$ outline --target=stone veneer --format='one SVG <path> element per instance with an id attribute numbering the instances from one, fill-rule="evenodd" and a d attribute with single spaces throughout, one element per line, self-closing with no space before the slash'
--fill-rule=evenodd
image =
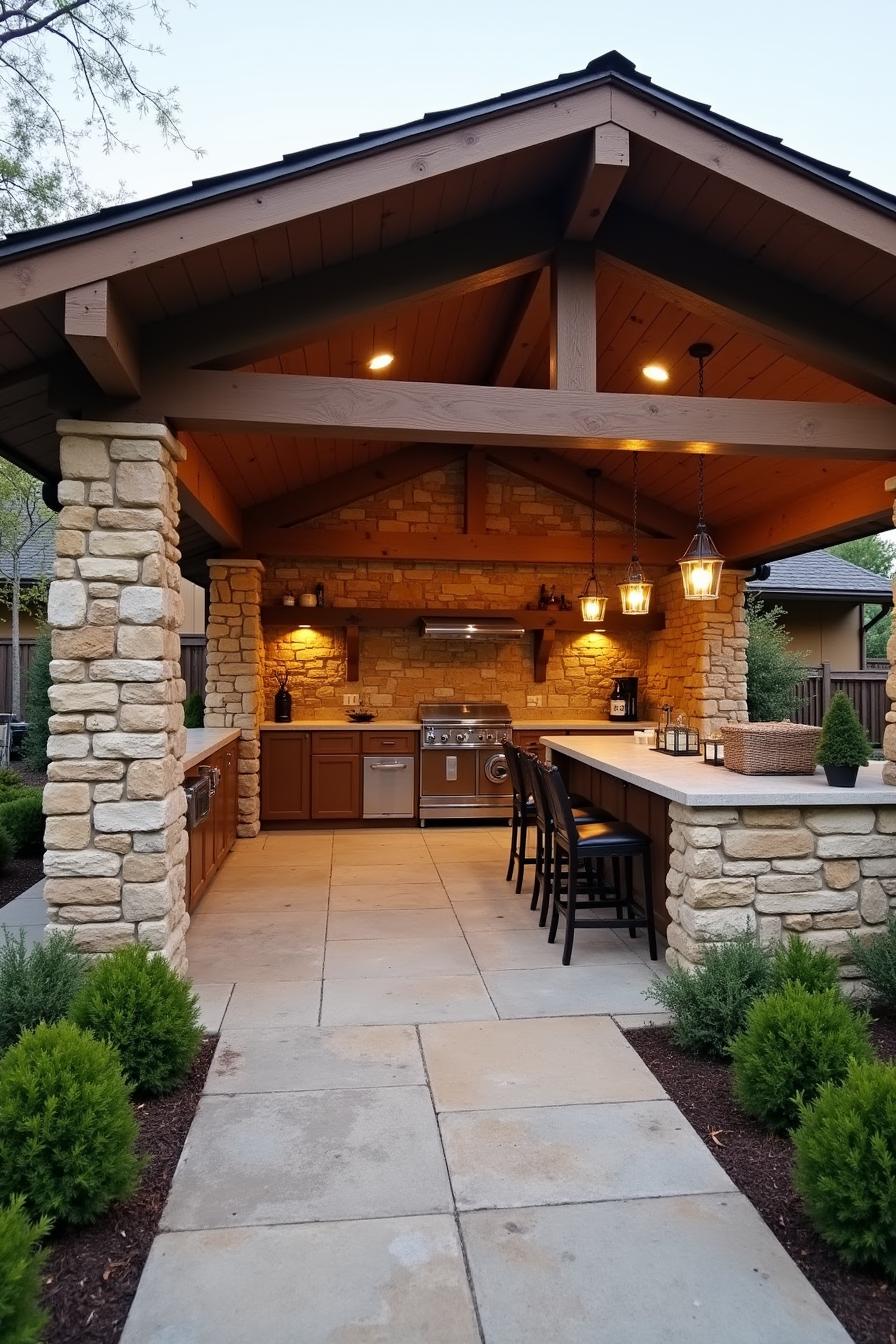
<path id="1" fill-rule="evenodd" d="M 237 728 L 241 730 L 238 765 L 238 837 L 250 838 L 258 834 L 260 827 L 260 746 L 259 725 L 264 715 L 264 648 L 260 612 L 264 567 L 257 559 L 217 559 L 209 562 L 210 588 L 207 621 L 207 668 L 204 724 L 208 727 Z"/>
<path id="2" fill-rule="evenodd" d="M 59 423 L 61 483 L 54 577 L 49 590 L 48 619 L 52 632 L 48 782 L 44 790 L 46 898 L 53 927 L 72 928 L 77 945 L 88 953 L 103 953 L 137 940 L 148 945 L 179 967 L 185 966 L 184 937 L 189 921 L 184 901 L 187 843 L 181 761 L 185 748 L 179 632 L 181 615 L 176 464 L 185 452 L 164 426 L 64 421 Z"/>
<path id="3" fill-rule="evenodd" d="M 671 855 L 667 883 L 669 916 L 667 961 L 690 969 L 700 962 L 707 945 L 725 941 L 744 929 L 755 932 L 762 943 L 773 943 L 794 932 L 811 944 L 827 948 L 840 962 L 841 977 L 854 981 L 859 972 L 850 959 L 849 931 L 867 939 L 880 932 L 891 911 L 896 909 L 896 806 L 867 806 L 695 808 L 670 803 Z"/>

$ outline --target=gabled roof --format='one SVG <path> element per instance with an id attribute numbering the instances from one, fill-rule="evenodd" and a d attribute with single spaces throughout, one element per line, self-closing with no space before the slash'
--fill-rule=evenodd
<path id="1" fill-rule="evenodd" d="M 49 580 L 52 576 L 55 556 L 55 535 L 57 520 L 54 516 L 26 543 L 21 552 L 21 571 L 22 579 L 29 582 L 45 578 Z M 0 573 L 7 576 L 10 572 L 9 553 L 0 548 Z"/>
<path id="2" fill-rule="evenodd" d="M 831 553 L 826 550 L 818 550 L 771 562 L 768 580 L 750 580 L 746 586 L 749 590 L 771 598 L 835 598 L 887 605 L 893 604 L 892 581 Z"/>
<path id="3" fill-rule="evenodd" d="M 0 243 L 0 262 L 65 242 L 69 242 L 294 178 L 387 147 L 542 102 L 577 91 L 608 85 L 624 88 L 767 156 L 889 215 L 896 216 L 896 196 L 853 178 L 849 171 L 793 150 L 779 138 L 725 117 L 706 105 L 656 85 L 619 51 L 609 51 L 589 62 L 583 69 L 458 108 L 433 112 L 399 126 L 363 133 L 349 139 L 284 155 L 279 161 L 195 181 L 189 186 L 139 201 L 111 206 L 74 220 L 13 233 Z"/>

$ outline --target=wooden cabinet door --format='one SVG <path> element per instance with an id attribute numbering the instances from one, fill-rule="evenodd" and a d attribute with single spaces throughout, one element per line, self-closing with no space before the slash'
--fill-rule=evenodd
<path id="1" fill-rule="evenodd" d="M 311 756 L 311 818 L 317 820 L 343 820 L 359 818 L 361 811 L 361 757 L 357 754 L 328 754 Z"/>
<path id="2" fill-rule="evenodd" d="M 223 788 L 222 807 L 224 823 L 225 853 L 229 851 L 236 838 L 238 814 L 238 766 L 239 744 L 235 741 L 227 746 L 222 753 L 222 784 Z"/>
<path id="3" fill-rule="evenodd" d="M 310 816 L 309 779 L 309 734 L 304 732 L 275 732 L 262 734 L 261 759 L 261 820 L 275 821 L 286 820 L 307 820 Z"/>

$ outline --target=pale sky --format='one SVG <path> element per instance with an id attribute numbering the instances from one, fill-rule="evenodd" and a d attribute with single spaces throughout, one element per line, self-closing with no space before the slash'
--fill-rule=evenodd
<path id="1" fill-rule="evenodd" d="M 151 195 L 203 177 L 276 159 L 285 153 L 413 119 L 427 111 L 453 107 L 580 68 L 606 50 L 617 48 L 656 82 L 766 132 L 781 136 L 792 147 L 852 171 L 855 176 L 896 193 L 896 67 L 896 0 L 759 0 L 685 6 L 663 0 L 452 0 L 435 6 L 430 0 L 354 0 L 312 5 L 303 0 L 196 0 L 168 0 L 172 31 L 163 41 L 166 55 L 144 61 L 144 76 L 155 83 L 179 85 L 185 135 L 207 153 L 198 163 L 184 150 L 166 150 L 146 121 L 126 127 L 127 138 L 139 144 L 140 154 L 104 156 L 100 150 L 85 151 L 81 159 L 94 186 L 111 190 L 123 179 L 130 197 Z"/>

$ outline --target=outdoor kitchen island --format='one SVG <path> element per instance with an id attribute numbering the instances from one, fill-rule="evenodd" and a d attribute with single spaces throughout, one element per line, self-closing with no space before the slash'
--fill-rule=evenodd
<path id="1" fill-rule="evenodd" d="M 668 939 L 667 961 L 690 967 L 699 963 L 705 946 L 748 928 L 766 943 L 794 933 L 832 952 L 841 963 L 841 976 L 848 981 L 858 974 L 850 959 L 849 932 L 870 939 L 884 928 L 891 909 L 896 909 L 896 792 L 882 781 L 882 762 L 861 769 L 855 789 L 829 787 L 820 768 L 814 776 L 746 776 L 704 764 L 702 757 L 677 757 L 655 752 L 628 738 L 543 736 L 542 741 L 569 786 L 651 837 L 656 920 Z"/>

